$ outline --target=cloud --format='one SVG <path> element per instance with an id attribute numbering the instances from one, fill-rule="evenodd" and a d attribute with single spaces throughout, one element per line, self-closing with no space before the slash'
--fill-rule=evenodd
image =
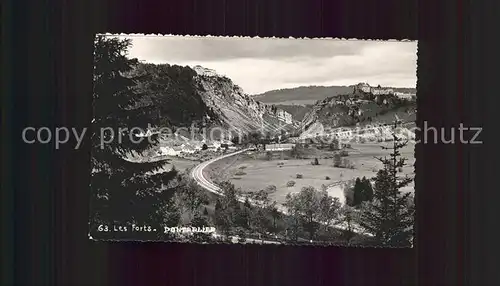
<path id="1" fill-rule="evenodd" d="M 129 55 L 148 62 L 176 64 L 193 66 L 199 65 L 216 70 L 220 74 L 226 75 L 250 94 L 262 93 L 268 90 L 308 85 L 350 85 L 362 82 L 367 82 L 372 85 L 399 87 L 416 87 L 416 42 L 339 40 L 318 39 L 312 40 L 290 39 L 201 37 L 159 36 L 157 37 L 132 37 L 133 46 L 130 51 Z"/>
<path id="2" fill-rule="evenodd" d="M 322 82 L 326 82 L 351 78 L 355 79 L 359 82 L 369 78 L 386 78 L 386 82 L 399 78 L 416 79 L 416 50 L 412 49 L 406 51 L 400 47 L 407 48 L 398 43 L 379 43 L 365 48 L 361 53 L 347 56 L 336 56 L 321 60 L 315 59 L 310 60 L 303 64 L 298 63 L 297 70 L 302 69 L 303 72 L 297 73 L 291 73 L 288 77 L 287 82 L 306 83 L 311 81 Z"/>
<path id="3" fill-rule="evenodd" d="M 278 59 L 298 57 L 326 58 L 338 55 L 354 55 L 361 51 L 370 42 L 346 41 L 318 40 L 290 39 L 248 38 L 202 37 L 190 37 L 164 36 L 162 37 L 133 37 L 134 50 L 134 54 L 142 55 L 147 54 L 149 58 L 184 60 L 195 61 L 226 60 L 244 58 L 267 59 Z"/>

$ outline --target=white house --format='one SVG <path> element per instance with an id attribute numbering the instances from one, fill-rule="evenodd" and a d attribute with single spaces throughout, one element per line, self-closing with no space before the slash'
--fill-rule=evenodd
<path id="1" fill-rule="evenodd" d="M 267 144 L 266 147 L 266 151 L 279 151 L 292 150 L 294 144 L 286 143 L 284 144 Z"/>

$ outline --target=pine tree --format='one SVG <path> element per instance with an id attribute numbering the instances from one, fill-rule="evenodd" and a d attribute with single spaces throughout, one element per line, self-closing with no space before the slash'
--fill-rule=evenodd
<path id="1" fill-rule="evenodd" d="M 273 220 L 272 224 L 272 228 L 273 232 L 277 233 L 278 232 L 277 221 L 279 219 L 282 217 L 282 214 L 278 209 L 276 205 L 276 202 L 275 202 L 269 207 L 271 216 Z"/>
<path id="2" fill-rule="evenodd" d="M 364 205 L 359 222 L 360 226 L 370 233 L 374 234 L 375 236 L 382 244 L 392 246 L 410 246 L 413 234 L 414 212 L 414 208 L 409 204 L 411 193 L 404 194 L 399 190 L 410 183 L 413 180 L 407 176 L 403 178 L 398 177 L 397 169 L 406 165 L 405 163 L 406 159 L 401 157 L 399 150 L 408 143 L 393 133 L 393 148 L 384 148 L 393 150 L 389 158 L 378 158 L 384 165 L 383 169 L 379 170 L 375 179 L 374 194 L 373 202 Z"/>
<path id="3" fill-rule="evenodd" d="M 353 189 L 353 199 L 352 206 L 356 206 L 360 205 L 364 198 L 363 197 L 363 192 L 364 186 L 363 186 L 361 181 L 360 178 L 356 178 Z"/>
<path id="4" fill-rule="evenodd" d="M 201 227 L 201 228 L 210 226 L 208 219 L 204 216 L 200 214 L 198 213 L 199 212 L 195 213 L 193 218 L 191 222 L 191 226 L 196 227 Z M 212 239 L 212 235 L 209 233 L 193 233 L 193 241 L 200 242 L 210 242 Z"/>
<path id="5" fill-rule="evenodd" d="M 355 183 L 353 187 L 353 199 L 351 205 L 355 207 L 359 206 L 364 202 L 371 202 L 373 199 L 373 188 L 369 180 L 364 177 L 362 179 L 358 178 L 355 181 Z"/>
<path id="6" fill-rule="evenodd" d="M 249 221 L 249 212 L 245 209 L 244 205 L 242 208 L 238 203 L 235 208 L 234 210 L 235 212 L 233 220 L 234 225 L 237 226 L 247 229 L 248 229 L 249 225 L 248 223 Z"/>
<path id="7" fill-rule="evenodd" d="M 140 128 L 146 132 L 152 111 L 150 106 L 136 107 L 142 96 L 137 90 L 135 79 L 128 76 L 138 60 L 127 58 L 126 53 L 131 44 L 130 40 L 123 40 L 101 36 L 97 36 L 94 42 L 93 114 L 91 143 L 92 151 L 91 163 L 92 167 L 91 184 L 91 216 L 90 220 L 91 234 L 98 237 L 107 234 L 102 232 L 95 232 L 99 225 L 117 225 L 130 228 L 131 224 L 158 227 L 165 223 L 169 216 L 166 212 L 171 201 L 172 195 L 179 183 L 176 170 L 152 176 L 151 172 L 161 168 L 166 162 L 142 163 L 133 163 L 124 159 L 125 155 L 133 153 L 141 154 L 157 142 L 159 136 L 153 135 L 148 139 L 136 137 L 130 130 L 134 127 Z M 122 233 L 129 239 L 133 235 L 139 235 L 142 240 L 146 235 L 155 236 L 156 233 L 129 232 Z M 112 238 L 119 238 L 115 231 Z"/>
<path id="8" fill-rule="evenodd" d="M 227 235 L 230 229 L 231 220 L 228 214 L 228 209 L 223 206 L 221 201 L 218 199 L 216 202 L 214 216 L 215 214 L 215 224 L 218 229 L 224 234 Z"/>
<path id="9" fill-rule="evenodd" d="M 363 196 L 363 201 L 370 202 L 373 200 L 373 188 L 371 183 L 370 180 L 365 177 L 364 176 L 361 180 L 362 186 L 363 184 L 363 193 L 362 198 Z"/>

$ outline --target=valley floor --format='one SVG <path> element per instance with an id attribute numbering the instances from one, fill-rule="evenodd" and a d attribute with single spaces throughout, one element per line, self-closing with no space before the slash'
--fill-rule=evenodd
<path id="1" fill-rule="evenodd" d="M 220 181 L 228 180 L 244 192 L 256 192 L 264 189 L 270 185 L 276 186 L 276 191 L 269 194 L 270 199 L 283 204 L 287 194 L 298 192 L 304 187 L 312 186 L 319 190 L 325 185 L 329 194 L 333 197 L 337 197 L 341 202 L 345 200 L 342 187 L 343 182 L 360 177 L 373 178 L 382 166 L 381 162 L 374 158 L 387 156 L 391 150 L 384 150 L 380 146 L 390 146 L 391 142 L 374 144 L 353 144 L 351 149 L 348 149 L 349 154 L 346 158 L 354 164 L 354 169 L 340 168 L 333 167 L 333 158 L 325 159 L 325 150 L 318 159 L 320 165 L 311 165 L 312 159 L 286 159 L 286 155 L 279 159 L 267 160 L 256 154 L 238 155 L 215 163 L 207 168 L 206 177 Z M 414 144 L 404 147 L 401 151 L 403 157 L 407 158 L 408 165 L 402 171 L 401 175 L 408 175 L 413 177 L 414 171 Z M 414 184 L 412 183 L 402 191 L 414 191 Z M 289 181 L 294 181 L 295 185 L 291 187 L 286 186 Z M 297 174 L 301 174 L 302 178 L 297 178 Z"/>

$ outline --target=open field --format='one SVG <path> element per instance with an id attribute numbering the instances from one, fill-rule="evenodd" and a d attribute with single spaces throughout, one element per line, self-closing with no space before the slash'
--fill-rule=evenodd
<path id="1" fill-rule="evenodd" d="M 333 158 L 324 159 L 326 154 L 330 153 L 333 157 L 333 152 L 322 151 L 318 153 L 318 160 L 320 165 L 311 165 L 313 156 L 309 155 L 307 159 L 285 159 L 289 156 L 271 160 L 266 160 L 259 152 L 248 155 L 243 154 L 213 164 L 207 171 L 207 176 L 215 180 L 229 180 L 244 192 L 254 192 L 265 189 L 268 185 L 275 185 L 278 190 L 268 196 L 279 203 L 283 203 L 287 194 L 301 191 L 301 187 L 312 186 L 319 190 L 322 189 L 322 185 L 330 186 L 327 190 L 331 196 L 340 198 L 341 203 L 345 200 L 340 182 L 363 177 L 372 178 L 382 166 L 381 162 L 374 158 L 388 156 L 391 150 L 384 150 L 380 146 L 391 146 L 391 142 L 385 143 L 363 144 L 354 144 L 348 149 L 349 154 L 346 158 L 354 164 L 354 169 L 340 168 L 333 167 Z M 414 155 L 414 145 L 409 145 L 401 150 L 402 157 L 408 158 L 408 165 L 403 170 L 402 175 L 406 174 L 413 176 L 414 169 L 413 165 L 415 161 Z M 287 182 L 294 180 L 296 184 L 292 187 L 287 187 Z M 406 187 L 404 191 L 413 191 L 413 183 Z M 297 174 L 301 174 L 303 178 L 296 178 Z"/>

